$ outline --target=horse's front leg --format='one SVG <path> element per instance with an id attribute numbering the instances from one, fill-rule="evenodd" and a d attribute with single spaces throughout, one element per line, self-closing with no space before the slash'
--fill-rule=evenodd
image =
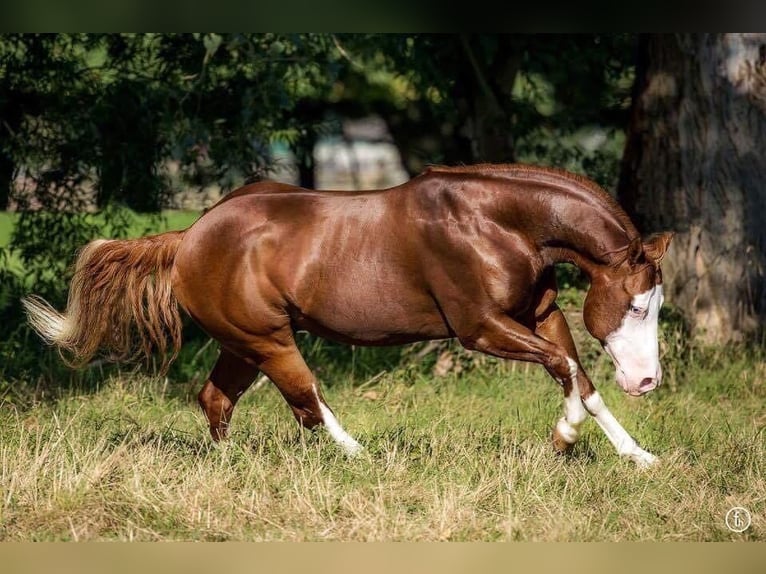
<path id="1" fill-rule="evenodd" d="M 505 315 L 497 315 L 484 321 L 481 325 L 474 329 L 472 337 L 461 337 L 461 342 L 465 347 L 506 358 L 536 362 L 542 364 L 553 378 L 563 386 L 565 398 L 565 413 L 555 426 L 553 433 L 554 448 L 559 452 L 565 452 L 579 439 L 579 429 L 588 415 L 581 401 L 578 383 L 579 378 L 588 379 L 579 364 L 575 347 L 563 316 L 557 308 L 558 316 L 546 315 L 545 319 L 539 321 L 535 332 Z"/>
<path id="2" fill-rule="evenodd" d="M 591 414 L 620 454 L 629 457 L 639 466 L 644 467 L 652 465 L 657 460 L 655 456 L 641 448 L 616 419 L 605 405 L 603 400 L 580 364 L 575 345 L 565 318 L 560 309 L 554 304 L 549 311 L 537 320 L 535 332 L 545 339 L 564 348 L 573 361 L 571 378 L 562 382 L 565 398 L 565 415 L 557 424 L 553 432 L 553 443 L 556 450 L 562 453 L 572 446 L 579 436 L 579 427 L 586 418 L 586 412 Z M 551 371 L 551 375 L 558 379 L 557 375 Z"/>
<path id="3" fill-rule="evenodd" d="M 554 449 L 561 454 L 570 450 L 580 436 L 580 427 L 587 418 L 588 414 L 581 400 L 581 388 L 593 388 L 591 381 L 580 364 L 575 344 L 565 318 L 557 305 L 553 304 L 549 310 L 536 320 L 535 333 L 550 342 L 559 345 L 565 350 L 570 361 L 570 377 L 563 380 L 549 370 L 549 374 L 561 384 L 564 392 L 564 416 L 556 424 L 553 429 L 552 438 Z"/>

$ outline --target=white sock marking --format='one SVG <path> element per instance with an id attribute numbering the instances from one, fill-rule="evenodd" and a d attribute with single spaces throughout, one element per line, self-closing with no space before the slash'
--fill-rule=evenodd
<path id="1" fill-rule="evenodd" d="M 318 392 L 315 386 L 314 391 L 317 398 L 324 425 L 331 436 L 334 440 L 345 452 L 349 457 L 353 457 L 363 450 L 363 447 L 344 430 L 332 412 L 319 398 Z"/>
<path id="2" fill-rule="evenodd" d="M 567 358 L 568 364 L 570 368 L 570 376 L 572 384 L 571 392 L 564 399 L 564 406 L 565 416 L 558 421 L 556 427 L 558 433 L 568 444 L 573 444 L 578 440 L 580 427 L 587 417 L 587 412 L 584 407 L 581 400 L 577 378 L 577 364 L 572 358 Z"/>
<path id="3" fill-rule="evenodd" d="M 634 439 L 629 435 L 612 414 L 597 391 L 585 400 L 585 405 L 616 449 L 619 455 L 630 457 L 639 467 L 646 467 L 651 465 L 658 461 L 656 457 L 638 446 Z"/>

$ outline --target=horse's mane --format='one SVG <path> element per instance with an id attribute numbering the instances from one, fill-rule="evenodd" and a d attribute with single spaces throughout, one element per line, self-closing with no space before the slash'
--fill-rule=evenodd
<path id="1" fill-rule="evenodd" d="M 467 174 L 515 180 L 526 180 L 543 183 L 548 183 L 556 187 L 591 197 L 622 225 L 630 239 L 638 237 L 639 233 L 625 211 L 610 194 L 595 182 L 584 176 L 558 168 L 537 166 L 525 164 L 478 164 L 467 166 L 449 166 L 433 165 L 426 168 L 422 175 L 437 174 Z M 626 258 L 628 243 L 625 247 L 602 255 L 617 255 L 625 253 Z"/>

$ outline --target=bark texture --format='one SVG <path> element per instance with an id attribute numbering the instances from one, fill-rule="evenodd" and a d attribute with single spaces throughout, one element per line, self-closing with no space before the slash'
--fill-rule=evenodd
<path id="1" fill-rule="evenodd" d="M 663 265 L 668 301 L 684 310 L 696 337 L 709 344 L 738 340 L 758 332 L 766 311 L 766 282 L 764 278 L 766 238 L 766 34 L 694 34 L 690 35 L 653 35 L 641 37 L 631 120 L 618 191 L 619 198 L 643 232 L 674 230 L 677 234 Z"/>

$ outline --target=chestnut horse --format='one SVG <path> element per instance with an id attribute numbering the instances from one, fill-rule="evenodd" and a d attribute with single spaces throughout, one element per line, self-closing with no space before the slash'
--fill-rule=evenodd
<path id="1" fill-rule="evenodd" d="M 456 337 L 464 347 L 504 358 L 541 363 L 564 390 L 564 415 L 553 428 L 553 447 L 564 452 L 578 439 L 580 426 L 590 413 L 619 452 L 645 467 L 657 459 L 638 445 L 609 411 L 582 366 L 564 316 L 556 303 L 555 263 L 573 262 L 591 278 L 583 312 L 585 325 L 615 362 L 618 384 L 632 396 L 653 390 L 661 381 L 657 332 L 659 310 L 663 300 L 660 264 L 673 235 L 667 232 L 643 240 L 625 213 L 608 194 L 588 179 L 559 170 L 517 165 L 481 165 L 469 167 L 433 167 L 404 184 L 387 190 L 355 192 L 314 191 L 272 182 L 253 183 L 229 194 L 186 230 L 132 240 L 96 240 L 84 247 L 77 260 L 66 311 L 63 315 L 35 296 L 24 301 L 30 321 L 43 338 L 70 353 L 70 363 L 84 364 L 101 348 L 118 360 L 158 352 L 167 367 L 180 346 L 181 321 L 176 301 L 220 346 L 220 355 L 198 398 L 215 441 L 225 437 L 236 402 L 261 371 L 274 382 L 300 423 L 310 428 L 322 422 L 334 440 L 351 456 L 362 447 L 339 425 L 296 345 L 294 331 L 303 329 L 326 338 L 357 345 L 387 345 Z"/>

